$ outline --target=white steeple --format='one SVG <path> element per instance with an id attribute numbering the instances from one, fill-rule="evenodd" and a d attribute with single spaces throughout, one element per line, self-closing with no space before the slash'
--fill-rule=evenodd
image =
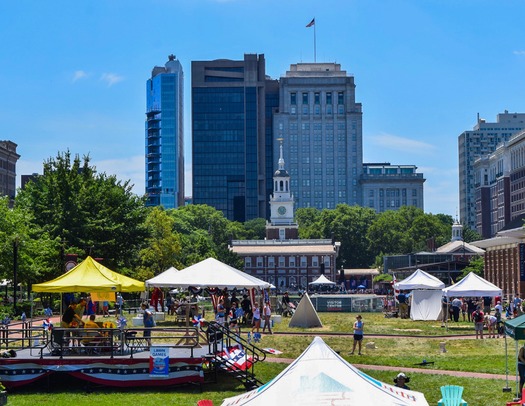
<path id="1" fill-rule="evenodd" d="M 270 199 L 270 205 L 271 213 L 270 220 L 272 225 L 291 225 L 294 221 L 294 199 L 290 189 L 290 177 L 288 173 L 285 169 L 285 164 L 283 154 L 283 139 L 280 137 L 280 154 L 278 162 L 278 170 L 274 173 L 273 180 L 273 193 Z"/>
<path id="2" fill-rule="evenodd" d="M 458 241 L 462 241 L 463 239 L 463 226 L 462 226 L 459 221 L 456 213 L 456 218 L 452 226 L 452 235 L 451 242 Z"/>

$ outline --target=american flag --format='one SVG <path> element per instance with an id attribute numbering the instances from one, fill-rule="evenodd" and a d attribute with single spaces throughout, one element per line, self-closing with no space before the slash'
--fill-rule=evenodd
<path id="1" fill-rule="evenodd" d="M 311 27 L 315 25 L 315 18 L 313 18 L 310 23 L 306 25 L 307 28 Z"/>

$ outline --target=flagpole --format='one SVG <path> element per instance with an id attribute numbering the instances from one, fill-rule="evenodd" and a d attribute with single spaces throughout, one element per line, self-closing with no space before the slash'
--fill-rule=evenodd
<path id="1" fill-rule="evenodd" d="M 314 22 L 314 63 L 316 63 L 316 25 Z"/>

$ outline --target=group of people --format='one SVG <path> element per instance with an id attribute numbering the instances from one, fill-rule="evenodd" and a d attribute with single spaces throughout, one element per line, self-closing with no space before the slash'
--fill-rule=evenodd
<path id="1" fill-rule="evenodd" d="M 483 339 L 485 327 L 489 338 L 499 338 L 502 333 L 502 319 L 504 308 L 501 302 L 501 297 L 495 297 L 494 313 L 492 313 L 492 297 L 470 298 L 463 298 L 455 297 L 450 301 L 445 295 L 442 300 L 442 328 L 449 319 L 459 323 L 461 314 L 463 321 L 473 322 L 477 339 Z"/>

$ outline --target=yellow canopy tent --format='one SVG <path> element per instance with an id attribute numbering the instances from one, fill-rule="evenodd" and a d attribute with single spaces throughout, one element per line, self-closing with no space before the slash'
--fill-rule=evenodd
<path id="1" fill-rule="evenodd" d="M 38 284 L 34 284 L 31 289 L 35 292 L 61 293 L 70 292 L 141 292 L 145 290 L 145 283 L 120 274 L 109 269 L 88 256 L 85 260 L 66 273 L 53 280 Z"/>

